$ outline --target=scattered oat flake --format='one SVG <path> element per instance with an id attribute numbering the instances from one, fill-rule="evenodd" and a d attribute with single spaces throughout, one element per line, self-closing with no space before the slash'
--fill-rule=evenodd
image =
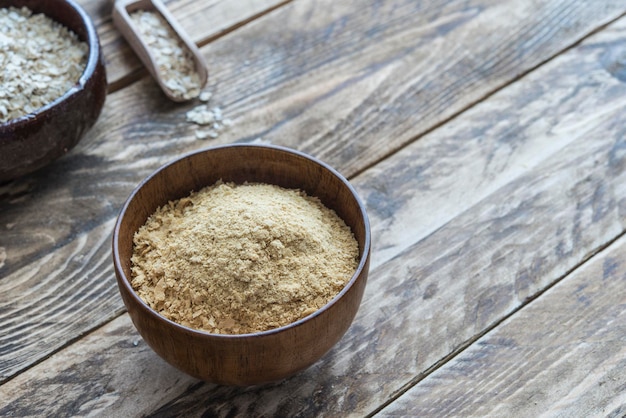
<path id="1" fill-rule="evenodd" d="M 209 126 L 213 129 L 205 130 L 198 130 L 194 133 L 197 139 L 217 138 L 221 132 L 233 125 L 232 119 L 223 119 L 222 110 L 218 107 L 210 108 L 208 104 L 206 103 L 197 106 L 186 112 L 186 120 L 201 126 Z M 210 101 L 211 93 L 204 91 L 200 96 L 200 100 Z"/>
<path id="2" fill-rule="evenodd" d="M 214 139 L 218 137 L 219 133 L 213 130 L 198 130 L 194 132 L 197 139 L 205 139 L 210 138 Z"/>
<path id="3" fill-rule="evenodd" d="M 196 138 L 201 140 L 206 139 L 209 137 L 209 131 L 203 130 L 196 130 L 195 133 Z"/>
<path id="4" fill-rule="evenodd" d="M 206 139 L 208 136 L 208 131 L 206 131 L 196 130 L 194 134 L 197 139 Z"/>
<path id="5" fill-rule="evenodd" d="M 202 91 L 199 96 L 199 100 L 203 102 L 207 102 L 211 99 L 212 95 L 213 94 L 209 91 Z"/>
<path id="6" fill-rule="evenodd" d="M 206 125 L 211 124 L 215 121 L 215 117 L 213 111 L 209 109 L 207 105 L 200 105 L 187 112 L 186 115 L 187 121 L 195 123 L 201 125 Z"/>
<path id="7" fill-rule="evenodd" d="M 212 110 L 212 111 L 214 115 L 215 120 L 220 121 L 222 120 L 222 112 L 220 108 L 218 107 L 214 107 Z"/>

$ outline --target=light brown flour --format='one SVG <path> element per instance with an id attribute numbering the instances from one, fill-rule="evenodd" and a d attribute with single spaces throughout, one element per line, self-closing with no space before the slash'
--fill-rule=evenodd
<path id="1" fill-rule="evenodd" d="M 132 286 L 141 298 L 152 308 L 169 319 L 184 325 L 213 333 L 236 334 L 262 331 L 286 325 L 314 312 L 333 298 L 352 277 L 358 264 L 358 245 L 348 226 L 331 210 L 312 197 L 302 192 L 265 184 L 218 183 L 158 209 L 135 234 L 132 273 Z"/>

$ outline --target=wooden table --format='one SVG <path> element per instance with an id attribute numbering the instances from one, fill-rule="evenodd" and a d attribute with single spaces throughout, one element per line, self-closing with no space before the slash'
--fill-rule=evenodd
<path id="1" fill-rule="evenodd" d="M 430 0 L 346 1 L 320 0 L 168 1 L 169 9 L 201 47 L 210 67 L 211 106 L 219 107 L 234 124 L 215 139 L 197 140 L 198 127 L 185 120 L 185 113 L 199 103 L 177 104 L 168 101 L 111 24 L 109 0 L 80 0 L 98 27 L 107 65 L 110 92 L 100 120 L 73 151 L 40 172 L 0 186 L 0 416 L 362 416 L 366 415 L 467 416 L 626 416 L 626 3 L 622 0 Z M 317 364 L 284 382 L 249 388 L 222 387 L 197 381 L 166 364 L 144 343 L 129 320 L 116 287 L 110 253 L 112 227 L 123 202 L 140 180 L 164 163 L 184 153 L 216 144 L 260 141 L 292 147 L 322 159 L 348 177 L 366 203 L 373 234 L 372 269 L 359 314 L 345 337 Z"/>

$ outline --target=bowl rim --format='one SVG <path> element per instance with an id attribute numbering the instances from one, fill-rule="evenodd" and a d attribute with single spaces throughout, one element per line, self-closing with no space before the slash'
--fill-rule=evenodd
<path id="1" fill-rule="evenodd" d="M 47 117 L 53 110 L 58 105 L 74 95 L 84 90 L 88 82 L 94 75 L 97 69 L 100 57 L 100 47 L 99 38 L 94 24 L 91 18 L 81 6 L 73 0 L 52 0 L 61 3 L 67 3 L 78 15 L 86 32 L 86 40 L 84 41 L 88 47 L 87 61 L 84 69 L 76 83 L 63 94 L 51 102 L 46 104 L 32 112 L 4 122 L 0 122 L 0 131 L 7 130 L 14 130 L 18 129 L 22 126 L 26 126 L 35 119 Z M 64 23 L 52 18 L 51 19 L 69 29 L 73 33 L 77 33 Z M 36 12 L 45 14 L 44 12 Z"/>
<path id="2" fill-rule="evenodd" d="M 235 143 L 208 147 L 193 151 L 182 155 L 161 166 L 141 181 L 133 190 L 125 202 L 119 213 L 114 227 L 112 248 L 115 273 L 121 279 L 116 281 L 122 284 L 130 296 L 152 315 L 174 327 L 202 338 L 212 338 L 232 340 L 271 336 L 300 326 L 323 313 L 337 303 L 355 284 L 367 266 L 371 249 L 371 230 L 365 206 L 354 188 L 344 176 L 331 166 L 316 158 L 297 150 L 282 146 L 270 144 Z M 327 170 L 344 184 L 358 205 L 365 228 L 364 245 L 358 266 L 349 280 L 339 292 L 329 301 L 314 312 L 302 318 L 283 326 L 264 331 L 240 334 L 219 334 L 188 327 L 165 317 L 150 307 L 137 295 L 123 269 L 119 253 L 119 240 L 121 223 L 131 202 L 143 187 L 147 183 L 161 172 L 189 157 L 199 154 L 225 148 L 236 148 L 263 148 L 292 154 L 310 161 Z"/>

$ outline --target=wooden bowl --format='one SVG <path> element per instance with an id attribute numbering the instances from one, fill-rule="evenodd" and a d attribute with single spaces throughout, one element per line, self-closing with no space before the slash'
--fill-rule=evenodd
<path id="1" fill-rule="evenodd" d="M 0 8 L 11 7 L 27 7 L 35 13 L 42 13 L 65 26 L 76 34 L 80 40 L 88 43 L 89 51 L 86 67 L 77 84 L 59 98 L 32 113 L 0 124 L 0 183 L 11 180 L 39 169 L 63 155 L 75 146 L 88 129 L 92 127 L 101 112 L 105 100 L 107 84 L 104 63 L 101 53 L 99 39 L 92 21 L 82 8 L 71 0 L 0 0 Z"/>
<path id="2" fill-rule="evenodd" d="M 348 181 L 326 164 L 299 152 L 280 147 L 255 145 L 230 145 L 199 151 L 175 160 L 159 169 L 140 184 L 131 194 L 118 217 L 113 236 L 113 258 L 119 290 L 134 324 L 146 342 L 166 361 L 192 376 L 215 383 L 233 385 L 251 385 L 283 379 L 311 365 L 325 354 L 347 331 L 359 307 L 367 279 L 370 255 L 370 231 L 368 219 L 363 205 Z M 327 304 L 313 314 L 286 326 L 258 333 L 235 335 L 214 334 L 185 327 L 167 319 L 151 309 L 137 296 L 130 284 L 133 235 L 156 209 L 171 200 L 179 199 L 206 186 L 212 185 L 219 179 L 228 182 L 242 183 L 246 181 L 272 184 L 287 188 L 298 188 L 319 199 L 338 214 L 352 230 L 359 245 L 360 260 L 356 272 L 341 292 Z"/>

